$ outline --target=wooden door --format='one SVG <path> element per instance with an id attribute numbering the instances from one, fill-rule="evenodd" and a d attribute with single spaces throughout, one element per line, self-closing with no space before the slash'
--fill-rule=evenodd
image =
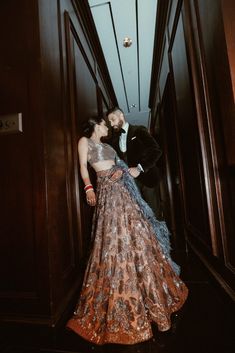
<path id="1" fill-rule="evenodd" d="M 164 216 L 174 237 L 175 245 L 181 248 L 185 248 L 185 243 L 183 225 L 183 213 L 181 184 L 179 163 L 178 156 L 179 155 L 177 143 L 176 126 L 175 122 L 176 116 L 175 105 L 171 75 L 169 73 L 161 103 L 160 116 L 160 127 L 161 143 L 163 151 L 162 166 L 161 196 L 163 208 Z"/>

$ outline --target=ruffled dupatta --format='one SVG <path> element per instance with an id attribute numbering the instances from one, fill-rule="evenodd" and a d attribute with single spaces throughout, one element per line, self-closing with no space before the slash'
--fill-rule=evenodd
<path id="1" fill-rule="evenodd" d="M 116 167 L 121 167 L 123 170 L 123 181 L 125 186 L 129 192 L 132 198 L 136 201 L 139 206 L 142 213 L 145 218 L 151 225 L 161 248 L 163 253 L 170 264 L 175 273 L 178 275 L 180 274 L 180 267 L 172 259 L 170 255 L 171 250 L 170 237 L 170 233 L 165 222 L 157 220 L 154 213 L 150 207 L 145 201 L 142 197 L 138 188 L 133 178 L 128 171 L 128 167 L 125 162 L 117 158 L 116 159 Z"/>

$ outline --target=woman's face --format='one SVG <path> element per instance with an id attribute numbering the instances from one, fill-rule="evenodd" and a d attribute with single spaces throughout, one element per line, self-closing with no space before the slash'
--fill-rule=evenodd
<path id="1" fill-rule="evenodd" d="M 100 124 L 98 125 L 100 137 L 107 136 L 108 134 L 108 128 L 106 124 L 105 120 L 102 120 Z"/>

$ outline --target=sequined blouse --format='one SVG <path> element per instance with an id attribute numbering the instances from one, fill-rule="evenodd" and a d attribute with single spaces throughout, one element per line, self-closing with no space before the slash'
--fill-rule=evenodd
<path id="1" fill-rule="evenodd" d="M 90 139 L 88 137 L 88 155 L 87 159 L 90 164 L 92 165 L 100 161 L 111 160 L 115 160 L 116 155 L 116 151 L 109 145 L 105 143 L 96 143 Z"/>

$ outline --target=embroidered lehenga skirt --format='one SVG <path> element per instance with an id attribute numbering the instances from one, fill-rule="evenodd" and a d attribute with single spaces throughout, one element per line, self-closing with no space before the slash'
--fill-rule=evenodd
<path id="1" fill-rule="evenodd" d="M 67 326 L 88 341 L 101 345 L 107 343 L 132 344 L 148 340 L 152 337 L 152 331 L 151 324 L 156 324 L 160 331 L 167 331 L 171 325 L 171 314 L 180 309 L 187 297 L 188 291 L 185 285 L 177 275 L 168 252 L 156 235 L 156 229 L 149 219 L 148 212 L 143 211 L 143 205 L 147 207 L 144 202 L 136 202 L 139 197 L 127 184 L 130 177 L 126 171 L 116 178 L 115 174 L 120 167 L 115 167 L 110 170 L 99 172 L 97 182 L 97 202 L 93 218 L 93 227 L 92 234 L 94 242 L 87 266 L 80 296 L 74 315 L 68 322 Z M 166 228 L 162 222 L 158 222 L 161 227 Z"/>

